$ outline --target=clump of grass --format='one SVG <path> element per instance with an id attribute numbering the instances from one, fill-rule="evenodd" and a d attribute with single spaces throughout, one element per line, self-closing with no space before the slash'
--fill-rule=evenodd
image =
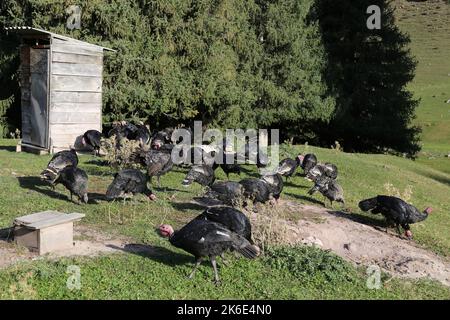
<path id="1" fill-rule="evenodd" d="M 106 153 L 105 159 L 113 169 L 119 170 L 125 168 L 136 168 L 139 166 L 131 160 L 131 155 L 139 149 L 140 145 L 138 141 L 133 140 L 129 140 L 125 138 L 118 140 L 115 135 L 114 135 L 109 138 L 102 140 L 102 146 Z"/>
<path id="2" fill-rule="evenodd" d="M 297 278 L 304 279 L 308 279 L 312 274 L 322 276 L 328 281 L 338 283 L 345 281 L 348 282 L 356 282 L 358 279 L 358 272 L 350 264 L 340 257 L 329 252 L 315 247 L 304 246 L 300 245 L 276 247 L 267 250 L 265 255 L 264 262 L 274 269 L 281 270 L 287 270 Z"/>
<path id="3" fill-rule="evenodd" d="M 248 214 L 252 227 L 252 233 L 253 239 L 264 253 L 269 248 L 275 246 L 288 244 L 289 246 L 298 242 L 298 237 L 295 236 L 295 230 L 290 226 L 288 221 L 284 217 L 284 212 L 277 208 L 268 205 L 259 207 L 258 212 L 252 212 Z"/>
<path id="4" fill-rule="evenodd" d="M 388 195 L 403 199 L 403 200 L 407 202 L 411 200 L 413 193 L 412 186 L 408 185 L 404 190 L 402 193 L 401 191 L 392 184 L 389 182 L 384 184 L 384 187 L 387 192 Z"/>
<path id="5" fill-rule="evenodd" d="M 27 273 L 17 275 L 16 280 L 9 287 L 9 293 L 12 299 L 29 299 L 36 298 L 37 293 L 33 287 L 30 282 L 34 275 L 32 271 L 25 272 Z"/>

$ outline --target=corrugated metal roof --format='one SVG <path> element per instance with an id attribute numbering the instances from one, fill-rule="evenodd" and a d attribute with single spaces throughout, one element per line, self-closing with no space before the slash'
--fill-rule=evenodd
<path id="1" fill-rule="evenodd" d="M 27 26 L 16 26 L 12 27 L 5 27 L 5 30 L 17 33 L 24 35 L 44 35 L 62 40 L 82 43 L 82 44 L 86 45 L 87 44 L 93 46 L 99 47 L 105 50 L 115 52 L 117 51 L 106 47 L 105 47 L 93 44 L 65 36 L 41 29 Z"/>

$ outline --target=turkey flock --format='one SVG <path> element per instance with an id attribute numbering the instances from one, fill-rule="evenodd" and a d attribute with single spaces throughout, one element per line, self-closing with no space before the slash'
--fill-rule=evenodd
<path id="1" fill-rule="evenodd" d="M 256 212 L 262 204 L 278 205 L 285 183 L 301 169 L 305 178 L 311 182 L 311 187 L 307 194 L 312 195 L 318 192 L 329 201 L 332 208 L 335 201 L 345 207 L 344 192 L 338 181 L 338 169 L 335 164 L 319 162 L 315 154 L 300 154 L 294 159 L 289 158 L 283 159 L 272 173 L 232 181 L 229 177 L 240 176 L 244 170 L 238 163 L 238 154 L 244 155 L 247 162 L 251 155 L 247 143 L 243 152 L 229 153 L 225 142 L 219 146 L 227 162 L 216 163 L 211 157 L 204 157 L 202 163 L 188 165 L 188 172 L 180 183 L 184 188 L 196 183 L 204 187 L 204 195 L 193 199 L 207 208 L 201 214 L 178 230 L 167 224 L 160 225 L 156 230 L 161 236 L 166 237 L 173 246 L 183 249 L 195 257 L 195 266 L 189 277 L 191 278 L 204 258 L 209 259 L 214 270 L 214 282 L 220 281 L 217 269 L 216 257 L 220 256 L 224 262 L 224 252 L 234 251 L 250 259 L 256 258 L 261 252 L 252 239 L 252 229 L 249 219 L 241 210 L 250 208 Z M 146 125 L 122 121 L 114 124 L 107 137 L 115 140 L 117 149 L 121 146 L 120 140 L 124 138 L 139 142 L 139 148 L 130 155 L 130 162 L 145 168 L 145 175 L 141 170 L 134 168 L 123 169 L 116 173 L 106 191 L 105 198 L 108 202 L 127 198 L 140 193 L 152 201 L 158 198 L 151 188 L 153 176 L 157 178 L 158 187 L 161 187 L 161 178 L 175 167 L 171 156 L 174 146 L 172 135 L 174 129 L 169 128 L 151 133 Z M 74 194 L 78 199 L 78 203 L 88 204 L 88 174 L 78 167 L 78 156 L 74 148 L 56 153 L 41 174 L 41 179 L 47 182 L 54 189 L 57 184 L 61 184 L 69 191 L 72 202 Z M 394 225 L 401 235 L 400 225 L 404 230 L 404 234 L 408 239 L 412 238 L 410 224 L 425 220 L 433 209 L 427 207 L 422 213 L 415 207 L 396 197 L 382 195 L 360 201 L 358 206 L 361 210 L 383 215 L 389 226 Z M 87 130 L 81 140 L 83 147 L 92 149 L 95 156 L 99 156 L 104 136 L 101 132 L 94 130 Z M 255 165 L 260 169 L 267 165 L 267 155 L 259 152 Z M 190 155 L 218 152 L 195 146 L 190 149 Z M 225 181 L 216 181 L 216 171 L 219 167 L 229 179 Z M 230 157 L 235 160 L 229 164 Z"/>

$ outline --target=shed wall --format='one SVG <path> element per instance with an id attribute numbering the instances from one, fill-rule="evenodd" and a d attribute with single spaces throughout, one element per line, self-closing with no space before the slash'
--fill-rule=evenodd
<path id="1" fill-rule="evenodd" d="M 54 38 L 51 46 L 52 56 L 50 88 L 50 114 L 49 118 L 51 150 L 64 149 L 74 145 L 77 138 L 90 129 L 101 130 L 102 90 L 103 52 L 101 48 L 74 41 L 75 42 L 65 41 Z"/>

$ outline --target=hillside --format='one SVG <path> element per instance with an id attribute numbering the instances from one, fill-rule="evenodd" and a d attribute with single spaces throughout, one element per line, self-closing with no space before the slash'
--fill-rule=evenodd
<path id="1" fill-rule="evenodd" d="M 446 103 L 450 98 L 449 88 L 450 84 L 450 6 L 444 1 L 438 1 L 414 2 L 402 0 L 395 1 L 397 22 L 402 31 L 408 33 L 412 39 L 411 49 L 418 62 L 416 77 L 414 81 L 410 86 L 416 97 L 421 99 L 420 105 L 417 111 L 416 123 L 422 127 L 423 131 L 422 137 L 423 151 L 418 161 L 450 174 L 450 158 L 444 158 L 450 154 L 450 103 Z"/>

